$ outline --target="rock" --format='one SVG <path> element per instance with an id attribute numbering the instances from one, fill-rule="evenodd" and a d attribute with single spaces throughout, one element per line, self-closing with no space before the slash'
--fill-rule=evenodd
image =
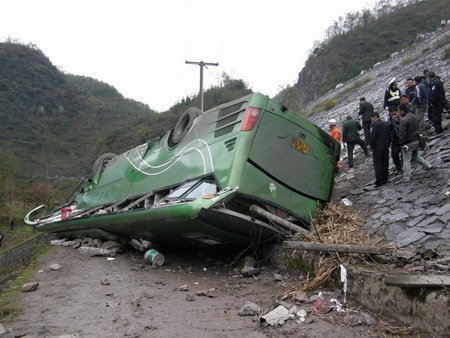
<path id="1" fill-rule="evenodd" d="M 1 323 L 0 325 L 0 335 L 1 335 L 5 333 L 6 333 L 6 331 L 3 325 Z"/>
<path id="2" fill-rule="evenodd" d="M 52 246 L 63 246 L 67 239 L 60 239 L 56 240 L 51 240 L 50 243 Z"/>
<path id="3" fill-rule="evenodd" d="M 448 203 L 444 205 L 436 211 L 436 215 L 437 215 L 441 216 L 439 215 L 449 214 L 450 212 L 450 203 Z"/>
<path id="4" fill-rule="evenodd" d="M 281 282 L 283 279 L 282 275 L 275 273 L 274 274 L 274 281 L 279 282 Z"/>
<path id="5" fill-rule="evenodd" d="M 430 224 L 431 224 L 437 220 L 437 217 L 435 216 L 431 216 L 433 217 L 427 217 L 422 221 L 416 225 L 417 227 L 421 228 L 425 228 Z"/>
<path id="6" fill-rule="evenodd" d="M 152 248 L 153 247 L 153 243 L 150 242 L 146 240 L 142 239 L 140 239 L 140 241 L 143 247 L 147 250 Z"/>
<path id="7" fill-rule="evenodd" d="M 195 301 L 195 296 L 192 294 L 187 294 L 186 297 L 186 301 Z"/>
<path id="8" fill-rule="evenodd" d="M 261 271 L 261 268 L 248 267 L 244 267 L 241 271 L 242 276 L 246 277 L 250 277 L 258 275 Z"/>
<path id="9" fill-rule="evenodd" d="M 95 239 L 94 238 L 93 243 L 95 246 L 95 247 L 100 248 L 101 248 L 103 243 L 102 242 L 100 239 Z"/>
<path id="10" fill-rule="evenodd" d="M 208 290 L 200 290 L 196 292 L 196 295 L 199 296 L 207 296 L 208 294 Z"/>
<path id="11" fill-rule="evenodd" d="M 217 292 L 215 288 L 210 288 L 207 292 L 207 296 L 210 298 L 217 298 L 218 296 Z"/>
<path id="12" fill-rule="evenodd" d="M 347 314 L 342 320 L 342 321 L 345 325 L 352 326 L 356 326 L 361 324 L 362 322 L 360 316 L 356 314 Z"/>
<path id="13" fill-rule="evenodd" d="M 30 292 L 34 291 L 38 288 L 39 284 L 38 282 L 29 282 L 31 283 L 26 283 L 22 285 L 21 291 L 24 292 Z"/>
<path id="14" fill-rule="evenodd" d="M 107 241 L 102 244 L 102 248 L 108 250 L 112 250 L 119 251 L 121 248 L 120 244 L 114 241 Z"/>
<path id="15" fill-rule="evenodd" d="M 135 239 L 131 239 L 129 242 L 129 244 L 137 250 L 141 252 L 142 252 L 146 251 L 145 247 L 141 244 L 141 242 Z"/>
<path id="16" fill-rule="evenodd" d="M 304 291 L 300 291 L 298 292 L 297 292 L 294 298 L 294 301 L 302 303 L 307 303 L 309 299 L 309 296 Z"/>
<path id="17" fill-rule="evenodd" d="M 413 227 L 415 226 L 427 216 L 423 215 L 420 215 L 418 216 L 413 218 L 409 220 L 406 224 L 408 227 Z"/>
<path id="18" fill-rule="evenodd" d="M 295 307 L 295 305 L 291 303 L 281 300 L 279 300 L 275 302 L 276 306 L 279 306 L 280 305 L 284 307 L 289 310 L 290 310 Z"/>
<path id="19" fill-rule="evenodd" d="M 107 286 L 105 285 L 110 285 L 110 281 L 107 279 L 103 279 L 102 281 L 101 279 L 101 284 Z"/>
<path id="20" fill-rule="evenodd" d="M 411 251 L 407 250 L 399 250 L 395 252 L 395 256 L 396 258 L 401 259 L 408 261 L 412 260 L 417 255 L 416 252 Z"/>
<path id="21" fill-rule="evenodd" d="M 238 313 L 239 316 L 252 316 L 259 315 L 261 311 L 260 307 L 256 304 L 251 302 L 246 302 L 243 307 L 242 306 Z"/>
<path id="22" fill-rule="evenodd" d="M 288 318 L 290 317 L 290 313 L 289 312 L 286 308 L 280 305 L 276 308 L 263 316 L 260 319 L 261 322 L 267 322 L 270 326 L 279 325 L 283 325 Z"/>
<path id="23" fill-rule="evenodd" d="M 84 246 L 80 246 L 82 247 L 79 247 L 79 251 L 83 254 L 85 254 L 92 257 L 95 256 L 108 256 L 110 257 L 115 256 L 116 252 L 117 251 L 111 250 L 109 250 L 101 248 Z"/>
<path id="24" fill-rule="evenodd" d="M 377 321 L 377 320 L 368 314 L 364 312 L 361 312 L 360 317 L 362 323 L 366 325 L 374 325 Z"/>
<path id="25" fill-rule="evenodd" d="M 56 263 L 55 264 L 51 264 L 49 267 L 50 270 L 52 270 L 56 271 L 61 269 L 61 265 Z"/>
<path id="26" fill-rule="evenodd" d="M 181 291 L 188 291 L 189 287 L 188 289 L 188 285 L 184 285 L 180 286 L 178 290 Z"/>

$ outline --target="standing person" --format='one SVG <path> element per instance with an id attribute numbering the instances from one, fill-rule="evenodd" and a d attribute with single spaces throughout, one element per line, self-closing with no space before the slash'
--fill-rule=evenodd
<path id="1" fill-rule="evenodd" d="M 403 167 L 401 155 L 401 148 L 399 142 L 399 125 L 400 119 L 398 110 L 393 110 L 389 112 L 390 116 L 389 123 L 390 127 L 391 139 L 391 155 L 392 159 L 398 173 L 396 174 L 403 173 L 402 167 Z"/>
<path id="2" fill-rule="evenodd" d="M 389 82 L 389 84 L 388 88 L 385 92 L 384 101 L 384 109 L 391 107 L 394 107 L 396 110 L 399 105 L 400 105 L 400 101 L 401 91 L 398 87 L 395 77 Z"/>
<path id="3" fill-rule="evenodd" d="M 431 116 L 434 129 L 436 134 L 439 134 L 443 132 L 442 125 L 442 115 L 446 100 L 445 97 L 445 92 L 442 81 L 438 78 L 434 72 L 429 72 L 428 76 L 429 76 L 430 81 L 429 102 L 429 106 L 432 111 Z"/>
<path id="4" fill-rule="evenodd" d="M 426 81 L 427 80 L 420 76 L 415 76 L 414 80 L 416 84 L 414 92 L 413 100 L 411 102 L 415 109 L 415 114 L 418 120 L 419 126 L 419 134 L 424 135 L 426 130 L 425 117 L 425 113 L 428 107 L 428 89 Z"/>
<path id="5" fill-rule="evenodd" d="M 371 117 L 372 122 L 370 143 L 373 151 L 373 160 L 376 180 L 374 184 L 378 187 L 388 183 L 389 152 L 390 138 L 390 128 L 388 123 L 380 119 L 380 115 L 376 112 L 374 112 Z"/>
<path id="6" fill-rule="evenodd" d="M 331 119 L 329 122 L 330 128 L 330 134 L 336 141 L 341 142 L 341 134 L 338 128 L 337 127 L 337 122 L 335 119 Z"/>
<path id="7" fill-rule="evenodd" d="M 355 120 L 353 120 L 351 116 L 347 116 L 343 124 L 343 132 L 342 134 L 343 140 L 347 145 L 348 161 L 350 169 L 354 166 L 353 159 L 353 152 L 355 145 L 359 145 L 363 149 L 366 159 L 369 156 L 367 147 L 363 140 L 359 136 L 358 131 L 362 129 L 360 123 Z"/>
<path id="8" fill-rule="evenodd" d="M 414 113 L 414 108 L 412 104 L 410 102 L 408 95 L 404 94 L 403 93 L 400 97 L 400 104 L 403 104 L 407 106 L 409 111 L 409 112 Z M 397 109 L 393 109 L 396 111 L 397 111 Z M 389 112 L 391 111 L 390 109 Z"/>
<path id="9" fill-rule="evenodd" d="M 415 83 L 413 79 L 414 78 L 408 78 L 406 81 L 406 85 L 407 87 L 405 91 L 405 93 L 408 97 L 410 102 L 412 102 L 414 96 L 414 92 L 416 84 Z"/>
<path id="10" fill-rule="evenodd" d="M 403 159 L 403 173 L 405 182 L 409 182 L 411 178 L 411 161 L 413 157 L 419 163 L 426 169 L 430 169 L 432 168 L 428 161 L 424 160 L 418 153 L 419 145 L 418 121 L 415 115 L 409 112 L 407 106 L 404 105 L 400 105 L 398 110 L 401 117 L 399 125 L 399 143 L 401 147 L 402 151 Z"/>
<path id="11" fill-rule="evenodd" d="M 364 137 L 366 146 L 370 145 L 370 132 L 371 120 L 371 116 L 374 111 L 373 105 L 370 102 L 366 101 L 365 97 L 361 97 L 360 100 L 360 104 L 359 111 L 358 115 L 362 115 L 361 116 L 364 132 Z"/>

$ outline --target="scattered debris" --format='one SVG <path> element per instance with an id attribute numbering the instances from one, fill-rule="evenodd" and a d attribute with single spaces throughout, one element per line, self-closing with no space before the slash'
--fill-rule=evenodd
<path id="1" fill-rule="evenodd" d="M 111 261 L 115 259 L 114 257 L 109 257 L 108 256 L 107 261 Z"/>
<path id="2" fill-rule="evenodd" d="M 56 271 L 61 269 L 61 265 L 57 263 L 53 264 L 52 263 L 49 267 L 50 270 Z"/>
<path id="3" fill-rule="evenodd" d="M 283 278 L 281 274 L 275 273 L 274 274 L 274 281 L 279 282 L 283 281 Z"/>
<path id="4" fill-rule="evenodd" d="M 253 257 L 249 256 L 248 256 L 244 258 L 244 260 L 243 267 L 241 271 L 242 276 L 247 277 L 251 277 L 256 275 L 260 273 L 261 272 L 261 268 L 259 268 L 255 267 L 256 263 L 255 259 Z"/>
<path id="5" fill-rule="evenodd" d="M 129 242 L 129 244 L 137 250 L 141 252 L 147 251 L 146 250 L 146 249 L 142 244 L 141 242 L 135 239 L 131 239 Z"/>
<path id="6" fill-rule="evenodd" d="M 181 286 L 180 286 L 178 290 L 181 291 L 188 291 L 189 288 L 188 285 L 183 285 Z"/>
<path id="7" fill-rule="evenodd" d="M 295 301 L 301 303 L 307 303 L 309 299 L 309 296 L 305 293 L 307 292 L 301 291 L 297 291 L 293 299 Z"/>
<path id="8" fill-rule="evenodd" d="M 120 251 L 121 247 L 120 244 L 114 241 L 107 241 L 103 243 L 101 247 L 104 249 L 114 251 Z"/>
<path id="9" fill-rule="evenodd" d="M 30 292 L 34 291 L 38 288 L 39 284 L 38 282 L 29 282 L 31 283 L 26 283 L 22 285 L 21 291 L 24 292 Z"/>
<path id="10" fill-rule="evenodd" d="M 357 314 L 345 314 L 347 315 L 343 318 L 342 319 L 342 323 L 349 326 L 356 326 L 362 324 L 360 316 Z"/>
<path id="11" fill-rule="evenodd" d="M 346 268 L 341 264 L 340 267 L 340 275 L 341 283 L 343 283 L 344 301 L 342 302 L 346 303 L 346 298 L 348 285 L 347 272 Z"/>
<path id="12" fill-rule="evenodd" d="M 109 250 L 97 247 L 95 247 L 81 246 L 80 248 L 79 246 L 79 251 L 83 254 L 85 254 L 92 257 L 95 256 L 115 256 L 116 252 L 115 250 Z"/>
<path id="13" fill-rule="evenodd" d="M 351 206 L 353 205 L 353 201 L 352 203 L 349 199 L 346 198 L 344 198 L 341 200 L 341 204 L 344 204 L 346 206 Z"/>
<path id="14" fill-rule="evenodd" d="M 324 314 L 329 312 L 333 309 L 333 305 L 329 302 L 323 299 L 319 298 L 313 303 L 312 308 L 312 310 L 316 313 L 320 314 Z"/>
<path id="15" fill-rule="evenodd" d="M 243 307 L 242 306 L 238 313 L 239 316 L 256 316 L 260 314 L 261 312 L 260 306 L 254 303 L 250 302 L 246 302 Z"/>
<path id="16" fill-rule="evenodd" d="M 210 288 L 207 292 L 207 296 L 210 298 L 217 298 L 218 296 L 217 292 L 215 288 Z"/>
<path id="17" fill-rule="evenodd" d="M 305 309 L 299 309 L 296 307 L 295 306 L 295 310 L 291 310 L 290 313 L 293 313 L 298 319 L 297 323 L 301 323 L 305 322 L 307 313 Z"/>
<path id="18" fill-rule="evenodd" d="M 278 307 L 266 314 L 260 318 L 260 322 L 265 322 L 271 326 L 278 325 L 283 325 L 287 319 L 289 319 L 291 314 L 289 312 L 284 306 L 280 305 Z"/>
<path id="19" fill-rule="evenodd" d="M 159 267 L 163 265 L 165 261 L 165 257 L 155 249 L 151 249 L 145 252 L 144 259 L 145 261 L 152 264 L 152 266 L 157 267 Z"/>
<path id="20" fill-rule="evenodd" d="M 361 320 L 363 324 L 368 325 L 370 326 L 375 324 L 377 321 L 377 320 L 368 314 L 364 312 L 361 312 Z"/>
<path id="21" fill-rule="evenodd" d="M 6 333 L 6 331 L 3 325 L 1 323 L 0 325 L 0 335 Z"/>

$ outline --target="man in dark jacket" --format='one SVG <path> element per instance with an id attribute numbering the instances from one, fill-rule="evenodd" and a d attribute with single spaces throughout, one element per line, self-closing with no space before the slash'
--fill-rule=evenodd
<path id="1" fill-rule="evenodd" d="M 359 145 L 363 150 L 366 158 L 369 156 L 367 147 L 364 142 L 359 136 L 359 132 L 362 128 L 359 122 L 353 120 L 351 116 L 347 116 L 346 120 L 343 124 L 343 142 L 345 142 L 347 146 L 348 159 L 349 167 L 352 168 L 354 164 L 353 161 L 353 152 L 355 145 Z"/>
<path id="2" fill-rule="evenodd" d="M 399 134 L 398 136 L 399 128 L 399 121 L 400 119 L 398 110 L 391 110 L 389 113 L 390 117 L 389 121 L 391 136 L 391 156 L 394 164 L 398 173 L 403 173 L 402 169 L 401 148 L 399 144 Z"/>
<path id="3" fill-rule="evenodd" d="M 443 132 L 442 125 L 442 117 L 443 109 L 445 105 L 445 92 L 442 81 L 438 78 L 434 72 L 429 72 L 428 76 L 430 80 L 429 103 L 430 109 L 432 110 L 431 114 L 433 126 L 437 135 Z"/>
<path id="4" fill-rule="evenodd" d="M 412 102 L 414 96 L 414 92 L 416 84 L 415 83 L 413 79 L 414 78 L 408 78 L 406 81 L 406 86 L 405 93 L 408 97 L 409 101 Z"/>
<path id="5" fill-rule="evenodd" d="M 415 76 L 414 80 L 416 84 L 414 92 L 413 99 L 411 103 L 415 109 L 415 114 L 418 120 L 419 126 L 419 134 L 424 134 L 426 130 L 425 117 L 425 113 L 428 107 L 428 88 L 427 84 L 426 79 L 421 76 Z"/>
<path id="6" fill-rule="evenodd" d="M 371 117 L 372 122 L 371 129 L 371 133 L 370 144 L 372 148 L 373 152 L 373 160 L 376 180 L 374 184 L 378 187 L 388 183 L 389 152 L 390 138 L 390 128 L 388 123 L 381 120 L 379 114 L 376 112 L 374 112 Z"/>
<path id="7" fill-rule="evenodd" d="M 405 182 L 409 182 L 411 178 L 411 162 L 412 158 L 416 159 L 425 169 L 431 169 L 431 165 L 418 154 L 419 144 L 418 121 L 415 115 L 409 112 L 407 105 L 400 105 L 398 109 L 401 117 L 399 125 L 399 143 L 402 149 L 403 161 L 403 173 Z"/>
<path id="8" fill-rule="evenodd" d="M 361 97 L 360 100 L 360 104 L 359 113 L 357 114 L 361 115 L 362 122 L 364 131 L 365 144 L 367 147 L 370 143 L 370 134 L 371 116 L 374 111 L 373 105 L 370 102 L 366 101 L 365 97 Z"/>
<path id="9" fill-rule="evenodd" d="M 394 107 L 396 110 L 400 103 L 401 90 L 398 87 L 397 83 L 394 76 L 389 83 L 388 89 L 385 91 L 384 102 L 384 109 Z"/>

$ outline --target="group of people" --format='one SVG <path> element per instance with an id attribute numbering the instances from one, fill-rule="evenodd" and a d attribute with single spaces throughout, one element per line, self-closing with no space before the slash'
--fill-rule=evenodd
<path id="1" fill-rule="evenodd" d="M 369 155 L 369 146 L 372 152 L 375 175 L 375 186 L 380 187 L 388 182 L 389 150 L 398 174 L 403 174 L 404 182 L 409 182 L 411 178 L 411 160 L 415 160 L 427 170 L 432 168 L 429 162 L 422 158 L 419 153 L 419 149 L 424 147 L 425 140 L 431 128 L 425 121 L 425 116 L 428 115 L 428 121 L 433 125 L 434 133 L 439 134 L 443 133 L 442 122 L 442 115 L 446 102 L 445 93 L 442 80 L 433 72 L 425 70 L 424 75 L 413 78 L 408 78 L 406 82 L 406 89 L 403 94 L 395 79 L 391 80 L 385 94 L 383 107 L 389 111 L 388 121 L 384 121 L 380 118 L 380 114 L 374 111 L 374 106 L 363 97 L 360 98 L 359 114 L 362 124 L 350 116 L 346 117 L 342 127 L 342 136 L 339 130 L 335 119 L 330 120 L 330 135 L 338 141 L 346 143 L 348 156 L 348 164 L 351 169 L 354 165 L 353 154 L 355 146 L 360 145 L 367 159 Z M 359 130 L 364 130 L 364 141 L 359 137 Z"/>

